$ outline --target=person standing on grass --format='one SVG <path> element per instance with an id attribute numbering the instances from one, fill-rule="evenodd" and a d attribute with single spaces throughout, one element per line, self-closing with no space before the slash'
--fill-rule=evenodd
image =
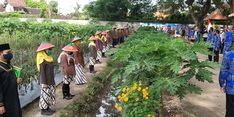
<path id="1" fill-rule="evenodd" d="M 92 35 L 89 39 L 90 42 L 88 47 L 89 49 L 89 67 L 90 73 L 96 73 L 96 71 L 94 69 L 95 62 L 97 57 L 97 50 L 95 42 L 97 39 L 93 36 Z"/>
<path id="2" fill-rule="evenodd" d="M 87 83 L 87 79 L 84 72 L 84 66 L 85 68 L 84 62 L 84 58 L 83 53 L 84 55 L 83 49 L 81 47 L 81 43 L 83 39 L 79 37 L 75 37 L 72 41 L 72 43 L 74 43 L 78 51 L 76 52 L 74 52 L 75 66 L 75 68 L 76 74 L 74 78 L 77 85 L 87 84 L 85 83 Z"/>
<path id="3" fill-rule="evenodd" d="M 232 46 L 230 51 L 226 53 L 223 59 L 222 65 L 220 70 L 219 79 L 219 83 L 221 91 L 221 92 L 226 93 L 226 113 L 225 117 L 233 117 L 234 115 L 234 47 Z"/>
<path id="4" fill-rule="evenodd" d="M 214 43 L 213 47 L 214 53 L 215 54 L 214 57 L 214 62 L 219 62 L 219 51 L 221 44 L 221 39 L 219 30 L 216 30 L 215 32 L 214 39 Z"/>
<path id="5" fill-rule="evenodd" d="M 213 50 L 214 40 L 214 31 L 213 33 L 214 29 L 211 27 L 208 34 L 207 43 L 209 43 L 211 47 L 208 48 L 208 50 L 210 53 L 208 56 L 208 60 L 211 61 L 212 61 L 212 57 L 213 58 L 211 54 L 213 54 Z"/>
<path id="6" fill-rule="evenodd" d="M 38 47 L 37 52 L 37 68 L 39 72 L 39 83 L 41 87 L 41 94 L 39 102 L 39 106 L 41 110 L 41 114 L 44 115 L 52 115 L 55 111 L 50 108 L 51 106 L 55 104 L 55 88 L 54 71 L 54 64 L 52 54 L 52 50 L 50 49 L 54 48 L 54 45 L 51 44 L 46 42 L 42 42 L 40 46 Z"/>
<path id="7" fill-rule="evenodd" d="M 232 46 L 233 40 L 233 33 L 231 32 L 232 30 L 230 26 L 225 33 L 225 37 L 226 37 L 224 41 L 223 55 L 224 57 L 225 55 L 228 51 L 230 51 L 230 50 Z"/>
<path id="8" fill-rule="evenodd" d="M 63 51 L 60 55 L 58 59 L 59 60 L 61 61 L 59 62 L 61 65 L 61 69 L 63 76 L 63 85 L 62 87 L 63 99 L 69 100 L 71 99 L 76 95 L 72 95 L 70 92 L 70 83 L 76 74 L 75 69 L 75 64 L 74 53 L 76 53 L 78 51 L 76 47 L 73 43 L 71 43 L 69 44 L 62 49 Z"/>
<path id="9" fill-rule="evenodd" d="M 102 55 L 104 55 L 103 52 L 103 42 L 101 38 L 101 31 L 97 31 L 95 35 L 95 37 L 97 40 L 95 42 L 97 50 L 97 54 L 96 63 L 99 63 L 100 65 L 101 61 L 100 59 L 105 56 Z"/>
<path id="10" fill-rule="evenodd" d="M 21 81 L 21 79 L 17 79 L 13 69 L 13 66 L 11 65 L 11 61 L 13 57 L 13 54 L 11 49 L 10 48 L 9 44 L 0 44 L 0 116 L 3 117 L 22 117 L 22 115 L 19 98 L 18 92 L 18 88 L 17 83 L 18 85 Z"/>

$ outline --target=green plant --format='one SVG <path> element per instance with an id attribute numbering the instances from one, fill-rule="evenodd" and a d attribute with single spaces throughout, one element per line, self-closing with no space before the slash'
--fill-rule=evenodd
<path id="1" fill-rule="evenodd" d="M 142 81 L 142 84 L 149 87 L 149 93 L 153 96 L 152 99 L 162 103 L 161 99 L 164 92 L 168 92 L 170 96 L 171 95 L 177 96 L 182 99 L 186 93 L 190 92 L 195 93 L 199 93 L 202 91 L 200 87 L 194 84 L 190 83 L 190 79 L 194 78 L 199 81 L 206 82 L 204 81 L 212 82 L 212 74 L 207 68 L 213 68 L 212 63 L 205 61 L 200 61 L 197 54 L 208 54 L 207 49 L 208 45 L 204 43 L 196 44 L 190 46 L 187 41 L 177 38 L 168 37 L 167 34 L 160 32 L 156 32 L 154 28 L 146 27 L 144 28 L 140 28 L 134 35 L 130 36 L 126 42 L 118 49 L 114 51 L 113 61 L 115 65 L 116 70 L 114 75 L 112 81 L 115 85 L 116 95 L 120 95 L 122 89 L 125 87 L 131 86 L 133 82 L 137 82 Z M 133 108 L 124 108 L 123 114 L 126 115 L 130 112 L 135 111 Z M 159 104 L 154 108 L 157 113 L 162 104 Z M 135 110 L 139 113 L 145 113 L 140 110 Z"/>

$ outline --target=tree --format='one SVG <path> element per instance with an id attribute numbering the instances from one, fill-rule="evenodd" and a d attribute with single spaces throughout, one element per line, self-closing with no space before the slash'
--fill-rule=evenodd
<path id="1" fill-rule="evenodd" d="M 152 0 L 129 0 L 129 17 L 130 19 L 139 20 L 153 20 L 154 18 L 154 14 L 155 8 L 152 4 Z"/>
<path id="2" fill-rule="evenodd" d="M 196 0 L 198 1 L 192 0 L 186 0 L 186 3 L 188 6 L 189 11 L 193 20 L 197 27 L 201 30 L 203 28 L 204 20 L 205 17 L 209 11 L 211 7 L 211 0 Z"/>
<path id="3" fill-rule="evenodd" d="M 47 5 L 46 4 L 45 0 L 41 0 L 38 2 L 34 0 L 26 0 L 27 7 L 28 6 L 32 8 L 36 8 L 45 9 Z"/>
<path id="4" fill-rule="evenodd" d="M 126 0 L 98 0 L 90 3 L 89 5 L 85 6 L 85 11 L 90 17 L 99 19 L 104 20 L 119 20 L 126 19 L 127 14 L 128 10 L 128 1 Z"/>
<path id="5" fill-rule="evenodd" d="M 47 10 L 48 10 L 48 13 L 50 19 L 52 15 L 57 15 L 58 11 L 58 5 L 57 1 L 52 0 L 52 1 L 49 2 Z"/>

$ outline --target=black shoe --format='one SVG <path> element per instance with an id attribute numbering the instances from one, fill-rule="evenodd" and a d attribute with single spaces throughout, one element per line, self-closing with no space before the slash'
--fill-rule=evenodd
<path id="1" fill-rule="evenodd" d="M 70 97 L 72 98 L 76 95 L 71 94 L 70 93 Z"/>
<path id="2" fill-rule="evenodd" d="M 65 96 L 63 99 L 69 100 L 73 98 L 70 96 Z"/>
<path id="3" fill-rule="evenodd" d="M 52 108 L 48 108 L 47 111 L 55 113 L 57 111 L 50 109 Z"/>
<path id="4" fill-rule="evenodd" d="M 41 115 L 45 115 L 49 116 L 54 114 L 54 112 L 51 112 L 45 109 L 42 109 L 41 111 Z"/>

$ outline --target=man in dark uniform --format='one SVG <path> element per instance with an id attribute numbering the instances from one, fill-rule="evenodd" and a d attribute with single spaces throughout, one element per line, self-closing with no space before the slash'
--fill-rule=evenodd
<path id="1" fill-rule="evenodd" d="M 12 51 L 11 50 L 9 44 L 1 44 L 0 47 L 0 115 L 2 115 L 4 117 L 22 117 L 21 109 L 20 104 L 17 87 L 17 83 L 21 83 L 20 82 L 16 77 L 13 68 L 11 64 L 11 60 L 13 57 Z"/>

